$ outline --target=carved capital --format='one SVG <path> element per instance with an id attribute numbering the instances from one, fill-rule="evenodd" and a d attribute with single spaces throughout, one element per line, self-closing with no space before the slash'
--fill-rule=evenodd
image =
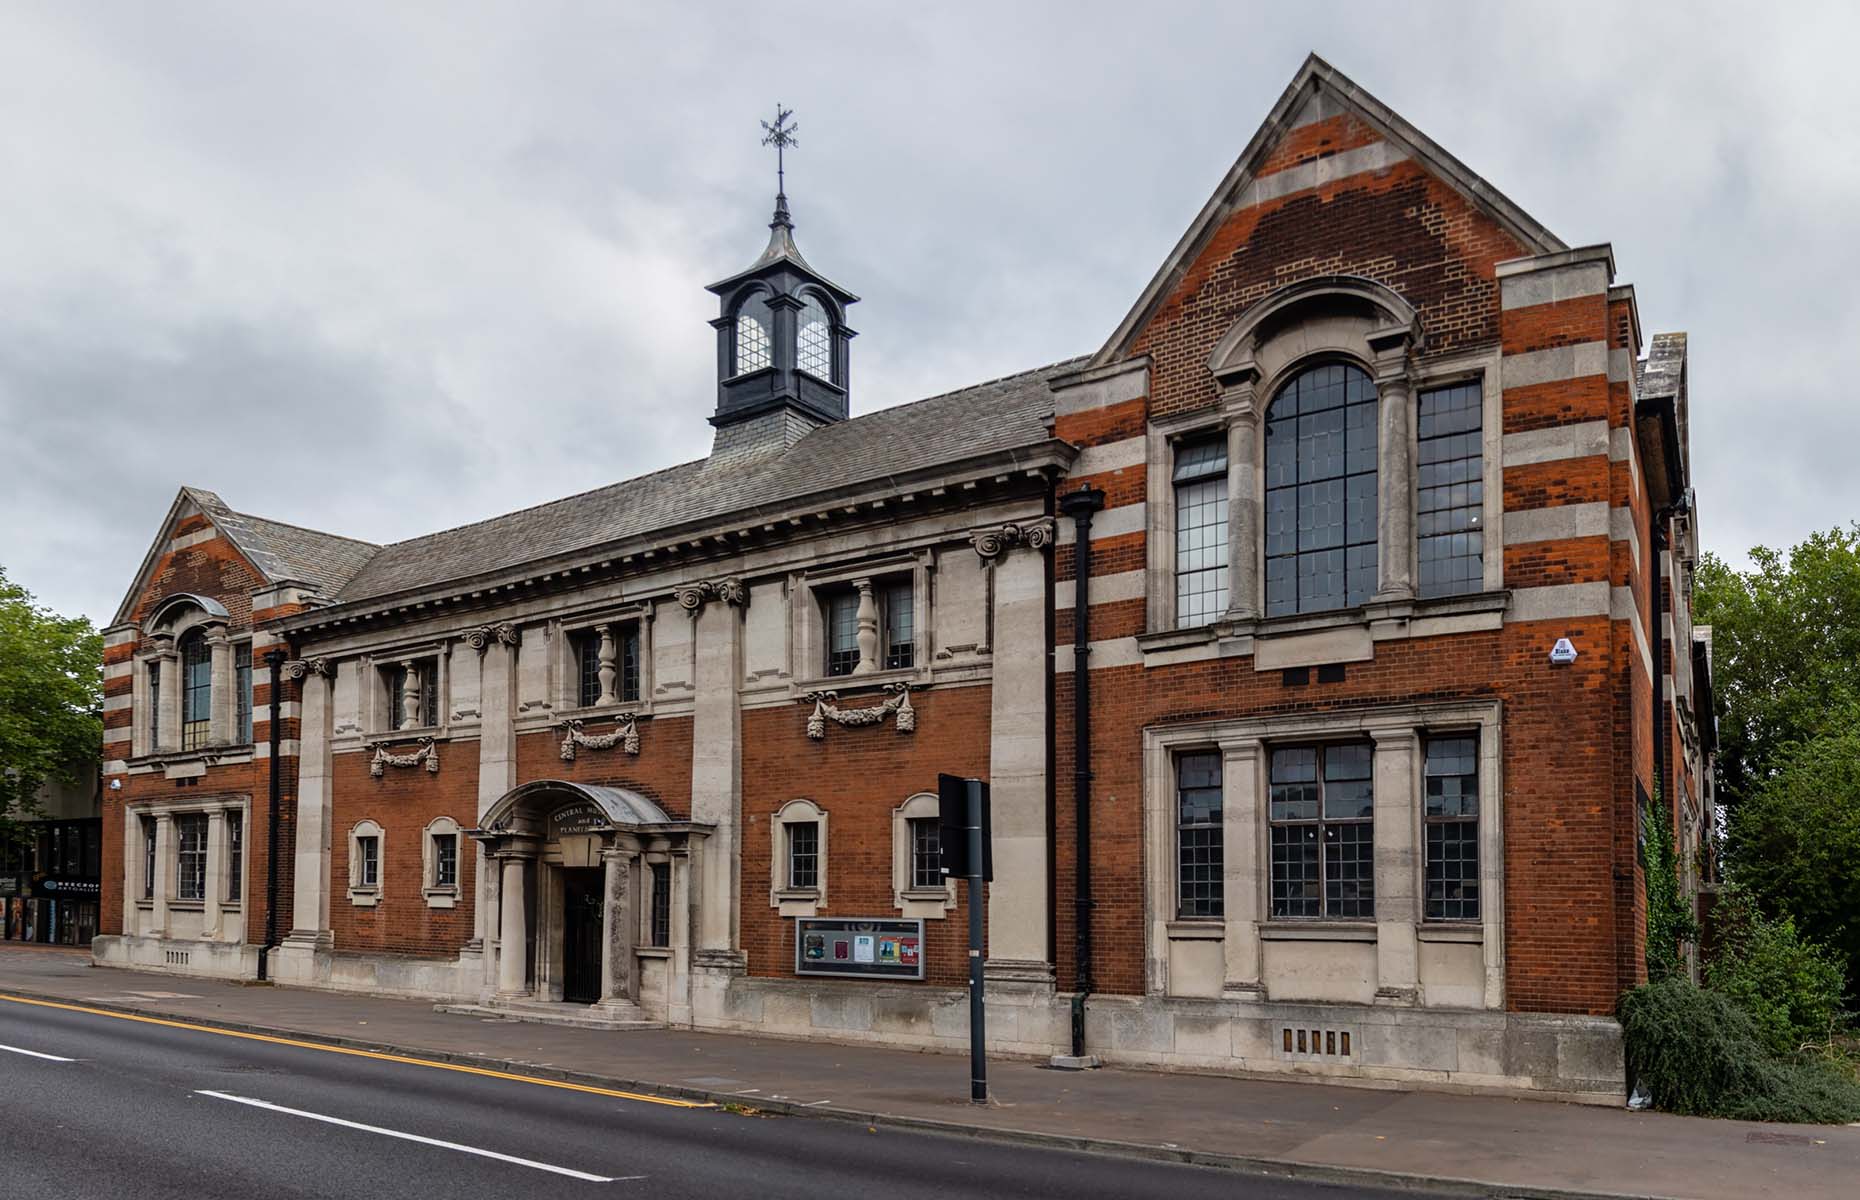
<path id="1" fill-rule="evenodd" d="M 318 675 L 326 677 L 333 677 L 334 671 L 333 665 L 326 658 L 314 657 L 313 658 L 288 660 L 283 663 L 281 669 L 284 680 L 300 680 L 309 675 Z"/>
<path id="2" fill-rule="evenodd" d="M 1043 550 L 1054 544 L 1055 528 L 1052 518 L 1042 517 L 1031 521 L 1006 523 L 1002 525 L 971 531 L 970 542 L 984 563 L 992 563 L 1013 548 L 1022 545 L 1034 550 Z"/>
<path id="3" fill-rule="evenodd" d="M 519 635 L 514 625 L 510 621 L 479 626 L 465 631 L 461 636 L 468 646 L 482 654 L 493 641 L 503 645 L 515 646 L 519 640 Z"/>
<path id="4" fill-rule="evenodd" d="M 677 587 L 674 592 L 677 602 L 682 609 L 692 616 L 696 616 L 707 600 L 715 599 L 736 607 L 746 607 L 748 602 L 748 589 L 740 578 L 727 577 L 722 579 L 699 581 Z"/>

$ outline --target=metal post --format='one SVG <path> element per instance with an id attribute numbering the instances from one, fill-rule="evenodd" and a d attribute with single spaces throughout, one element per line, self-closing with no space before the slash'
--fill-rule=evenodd
<path id="1" fill-rule="evenodd" d="M 967 827 L 969 923 L 971 1080 L 971 1101 L 980 1104 L 987 1103 L 987 1095 L 983 941 L 984 867 L 982 782 L 970 778 L 966 783 L 968 807 Z"/>

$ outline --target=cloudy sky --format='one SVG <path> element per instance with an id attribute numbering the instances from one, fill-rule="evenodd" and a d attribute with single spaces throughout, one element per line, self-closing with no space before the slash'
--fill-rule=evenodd
<path id="1" fill-rule="evenodd" d="M 1661 17 L 1651 5 L 954 3 L 898 4 L 34 3 L 12 0 L 0 14 L 0 567 L 50 605 L 108 621 L 178 484 L 213 488 L 235 508 L 377 541 L 399 539 L 545 500 L 706 453 L 714 394 L 710 282 L 747 265 L 764 242 L 774 171 L 757 126 L 778 101 L 797 109 L 802 141 L 788 172 L 800 243 L 814 264 L 865 298 L 854 312 L 854 410 L 867 411 L 1097 348 L 1124 313 L 1311 49 L 1413 121 L 1573 245 L 1612 240 L 1622 281 L 1637 284 L 1645 330 L 1691 332 L 1694 470 L 1706 545 L 1730 556 L 1860 517 L 1860 74 L 1850 62 L 1860 23 L 1850 6 L 1685 6 Z"/>

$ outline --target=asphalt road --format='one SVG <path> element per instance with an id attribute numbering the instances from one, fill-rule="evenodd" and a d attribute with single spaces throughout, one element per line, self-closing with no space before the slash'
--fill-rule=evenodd
<path id="1" fill-rule="evenodd" d="M 880 1195 L 889 1200 L 929 1197 L 1020 1197 L 1308 1200 L 1385 1197 L 1390 1193 L 1247 1176 L 1233 1172 L 864 1127 L 839 1121 L 764 1117 L 707 1107 L 689 1107 L 510 1078 L 0 1000 L 0 1196 L 49 1200 L 335 1197 L 407 1200 L 612 1194 L 659 1198 L 752 1196 L 764 1200 Z"/>

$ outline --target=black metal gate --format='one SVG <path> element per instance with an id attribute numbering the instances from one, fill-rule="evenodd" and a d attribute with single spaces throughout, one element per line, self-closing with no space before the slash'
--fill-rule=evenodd
<path id="1" fill-rule="evenodd" d="M 564 869 L 564 1001 L 594 1003 L 601 998 L 601 950 L 604 902 L 603 873 L 600 869 Z"/>

